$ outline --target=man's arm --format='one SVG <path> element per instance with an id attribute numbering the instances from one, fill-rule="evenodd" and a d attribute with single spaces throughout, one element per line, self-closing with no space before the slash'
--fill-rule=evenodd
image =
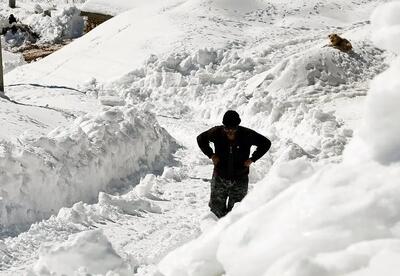
<path id="1" fill-rule="evenodd" d="M 202 152 L 210 158 L 214 155 L 214 153 L 212 149 L 209 144 L 209 143 L 214 141 L 215 140 L 216 132 L 216 127 L 214 127 L 204 132 L 197 136 L 197 142 Z"/>
<path id="2" fill-rule="evenodd" d="M 259 159 L 269 150 L 271 146 L 271 142 L 269 139 L 262 135 L 254 131 L 252 131 L 251 135 L 251 139 L 253 146 L 254 144 L 257 148 L 256 149 L 253 153 L 251 158 L 249 159 L 251 160 L 254 162 L 255 162 Z"/>

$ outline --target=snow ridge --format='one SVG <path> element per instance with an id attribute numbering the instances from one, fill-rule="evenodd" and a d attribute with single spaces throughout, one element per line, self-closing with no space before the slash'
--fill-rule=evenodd
<path id="1" fill-rule="evenodd" d="M 383 52 L 364 41 L 354 43 L 357 52 L 345 54 L 330 48 L 323 48 L 323 43 L 287 57 L 274 66 L 264 55 L 263 50 L 250 54 L 234 49 L 200 49 L 192 53 L 183 52 L 171 54 L 163 59 L 153 55 L 147 60 L 145 66 L 135 70 L 105 85 L 106 90 L 116 91 L 129 103 L 140 106 L 157 114 L 179 118 L 187 116 L 217 124 L 227 108 L 238 110 L 247 125 L 255 128 L 264 133 L 274 141 L 271 153 L 277 158 L 282 154 L 281 150 L 293 145 L 303 150 L 307 156 L 318 160 L 330 158 L 334 161 L 340 161 L 344 147 L 352 136 L 352 130 L 331 112 L 324 111 L 321 105 L 341 98 L 346 99 L 365 95 L 365 82 L 386 68 Z"/>
<path id="2" fill-rule="evenodd" d="M 78 118 L 71 127 L 61 127 L 53 131 L 46 137 L 31 139 L 29 135 L 20 138 L 21 145 L 16 146 L 8 142 L 0 142 L 0 182 L 4 183 L 1 188 L 0 215 L 0 224 L 5 227 L 30 223 L 48 217 L 56 212 L 63 206 L 70 206 L 77 201 L 92 202 L 96 200 L 99 191 L 112 191 L 133 183 L 147 171 L 161 170 L 170 160 L 172 152 L 176 151 L 176 144 L 170 135 L 156 123 L 154 116 L 131 107 L 110 107 L 95 115 L 87 115 Z"/>

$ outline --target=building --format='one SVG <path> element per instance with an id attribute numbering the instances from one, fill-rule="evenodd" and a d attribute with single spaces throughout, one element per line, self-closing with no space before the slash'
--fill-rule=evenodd
<path id="1" fill-rule="evenodd" d="M 121 13 L 136 7 L 145 5 L 148 0 L 95 0 L 89 0 L 81 7 L 81 15 L 87 18 L 86 32 L 87 32 L 104 22 Z"/>

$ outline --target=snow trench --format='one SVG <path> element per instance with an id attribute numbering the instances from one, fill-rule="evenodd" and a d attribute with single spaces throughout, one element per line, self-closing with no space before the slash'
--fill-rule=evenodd
<path id="1" fill-rule="evenodd" d="M 0 142 L 0 224 L 4 230 L 12 226 L 25 225 L 46 218 L 55 213 L 62 207 L 70 206 L 79 201 L 91 203 L 96 202 L 98 195 L 100 191 L 112 192 L 138 182 L 139 178 L 147 172 L 160 170 L 171 161 L 171 154 L 176 150 L 177 145 L 171 136 L 163 128 L 159 126 L 154 116 L 150 114 L 131 107 L 105 107 L 102 112 L 94 115 L 90 114 L 80 117 L 70 127 L 60 127 L 49 133 L 46 137 L 32 138 L 27 134 L 19 139 L 20 145 L 16 145 L 9 142 Z"/>

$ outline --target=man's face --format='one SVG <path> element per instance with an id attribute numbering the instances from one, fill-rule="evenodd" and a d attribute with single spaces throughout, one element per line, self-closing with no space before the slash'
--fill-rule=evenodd
<path id="1" fill-rule="evenodd" d="M 231 140 L 235 140 L 237 129 L 237 127 L 224 127 L 224 131 L 226 134 L 228 139 Z"/>

